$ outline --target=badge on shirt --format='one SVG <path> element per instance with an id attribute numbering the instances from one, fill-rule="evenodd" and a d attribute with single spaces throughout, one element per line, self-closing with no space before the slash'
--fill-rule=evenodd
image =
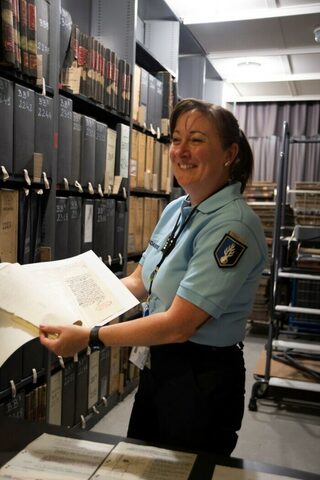
<path id="1" fill-rule="evenodd" d="M 224 236 L 214 252 L 214 256 L 216 260 L 219 267 L 223 268 L 230 267 L 234 267 L 239 261 L 242 255 L 247 248 L 246 243 L 235 233 L 231 231 L 224 235 Z"/>

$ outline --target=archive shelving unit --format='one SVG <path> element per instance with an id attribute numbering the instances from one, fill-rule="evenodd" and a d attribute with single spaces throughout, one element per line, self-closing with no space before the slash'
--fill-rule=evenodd
<path id="1" fill-rule="evenodd" d="M 52 161 L 52 172 L 48 188 L 44 181 L 33 181 L 29 188 L 44 190 L 45 206 L 41 244 L 43 256 L 40 260 L 56 260 L 56 203 L 57 197 L 79 196 L 83 199 L 97 198 L 101 196 L 97 191 L 93 195 L 85 189 L 82 193 L 72 185 L 66 186 L 57 182 L 59 115 L 60 97 L 72 100 L 75 113 L 89 116 L 114 129 L 119 121 L 132 129 L 137 127 L 132 120 L 132 103 L 129 115 L 122 114 L 80 94 L 61 88 L 60 73 L 64 52 L 61 40 L 61 27 L 69 19 L 62 15 L 63 10 L 69 12 L 73 23 L 77 24 L 81 32 L 92 36 L 115 52 L 131 66 L 131 76 L 136 63 L 153 74 L 165 70 L 176 77 L 179 64 L 178 52 L 179 35 L 181 53 L 191 53 L 204 58 L 204 53 L 187 29 L 172 12 L 164 0 L 85 0 L 81 2 L 77 0 L 41 0 L 47 4 L 49 32 L 48 74 L 45 84 L 40 87 L 14 70 L 2 65 L 0 69 L 0 75 L 16 84 L 21 84 L 39 93 L 45 92 L 52 100 L 53 105 L 52 128 L 53 132 Z M 48 399 L 53 392 L 52 376 L 64 368 L 54 355 L 48 355 L 36 341 L 15 352 L 9 362 L 0 369 L 0 410 L 7 414 L 22 418 L 25 407 L 24 393 L 31 394 L 39 388 L 47 386 L 46 394 Z M 102 398 L 79 419 L 73 425 L 67 424 L 72 428 L 89 428 L 136 385 L 136 381 L 123 383 L 120 391 L 106 398 Z M 117 275 L 125 275 L 127 270 L 128 213 L 130 204 L 130 196 L 156 196 L 157 192 L 138 191 L 130 193 L 130 183 L 125 196 L 121 190 L 111 197 L 126 201 L 126 220 L 124 232 L 124 251 L 120 261 L 116 256 L 108 264 Z M 18 179 L 12 174 L 8 180 L 0 169 L 0 189 L 22 189 L 27 186 L 22 178 Z M 23 362 L 27 355 L 33 364 L 27 373 L 21 378 L 15 378 L 15 362 Z M 47 410 L 42 412 L 41 421 L 48 422 L 50 413 L 47 402 Z M 216 75 L 207 66 L 207 76 L 211 81 Z M 141 33 L 146 24 L 148 32 L 147 42 Z M 170 32 L 176 33 L 175 40 L 170 46 Z M 158 192 L 165 201 L 171 196 L 164 192 Z M 131 79 L 131 101 L 133 97 L 134 78 Z M 123 349 L 121 354 L 126 362 L 128 352 Z M 70 382 L 72 373 L 64 369 L 64 379 L 70 374 Z M 204 69 L 206 61 L 201 61 Z M 190 90 L 189 97 L 194 94 Z M 160 138 L 164 142 L 168 141 L 164 138 Z"/>

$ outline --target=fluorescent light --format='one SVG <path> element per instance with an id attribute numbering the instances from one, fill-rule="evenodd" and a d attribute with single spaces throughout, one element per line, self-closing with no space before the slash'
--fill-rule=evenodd
<path id="1" fill-rule="evenodd" d="M 249 69 L 247 68 L 254 69 L 261 67 L 261 63 L 254 61 L 242 61 L 237 64 L 237 67 L 242 68 Z"/>

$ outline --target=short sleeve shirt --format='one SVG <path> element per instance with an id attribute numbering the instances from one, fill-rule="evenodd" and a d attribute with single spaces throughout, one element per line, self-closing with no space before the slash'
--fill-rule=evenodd
<path id="1" fill-rule="evenodd" d="M 150 313 L 162 312 L 168 309 L 177 294 L 210 314 L 210 319 L 204 323 L 190 339 L 197 343 L 216 346 L 227 346 L 243 340 L 248 316 L 251 310 L 260 276 L 267 263 L 267 250 L 264 232 L 259 218 L 246 203 L 240 192 L 240 184 L 236 183 L 228 186 L 217 192 L 197 206 L 178 238 L 175 247 L 163 262 L 153 282 L 149 305 Z M 179 227 L 191 213 L 192 209 L 185 196 L 170 203 L 164 211 L 151 237 L 149 244 L 140 261 L 145 288 L 149 290 L 150 276 L 162 257 L 161 250 L 179 218 Z"/>

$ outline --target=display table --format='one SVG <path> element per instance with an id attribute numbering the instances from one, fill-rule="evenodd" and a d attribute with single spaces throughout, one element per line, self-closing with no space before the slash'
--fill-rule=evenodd
<path id="1" fill-rule="evenodd" d="M 44 433 L 82 440 L 107 444 L 117 445 L 121 442 L 138 445 L 146 445 L 142 442 L 139 442 L 117 436 L 82 430 L 75 431 L 71 431 L 65 428 L 45 424 L 28 422 L 6 417 L 0 417 L 1 426 L 0 445 L 0 466 L 4 465 L 31 442 Z M 196 459 L 191 472 L 189 476 L 189 480 L 212 480 L 214 470 L 216 465 L 226 466 L 249 471 L 262 472 L 279 476 L 279 480 L 281 480 L 281 476 L 303 480 L 319 480 L 319 475 L 290 469 L 286 468 L 239 459 L 222 457 L 209 454 L 197 453 Z"/>

